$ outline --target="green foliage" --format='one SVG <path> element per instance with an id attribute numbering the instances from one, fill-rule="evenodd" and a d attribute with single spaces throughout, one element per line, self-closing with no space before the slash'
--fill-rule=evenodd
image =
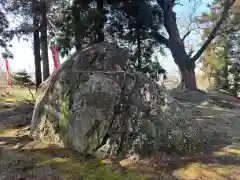
<path id="1" fill-rule="evenodd" d="M 68 55 L 73 48 L 78 49 L 77 44 L 81 44 L 81 48 L 88 47 L 94 40 L 98 30 L 98 22 L 102 21 L 106 24 L 104 25 L 105 35 L 105 40 L 113 40 L 118 42 L 120 46 L 128 49 L 131 55 L 128 63 L 130 67 L 147 74 L 156 79 L 160 78 L 160 75 L 166 73 L 158 61 L 153 59 L 153 53 L 156 52 L 163 51 L 161 46 L 151 37 L 151 29 L 159 30 L 162 24 L 161 11 L 158 7 L 152 4 L 150 0 L 142 0 L 134 2 L 129 2 L 125 4 L 121 1 L 117 0 L 107 1 L 107 2 L 104 6 L 103 14 L 100 14 L 97 10 L 96 4 L 92 1 L 75 1 L 72 4 L 68 4 L 57 13 L 53 22 L 55 30 L 51 31 L 51 41 L 57 44 L 61 55 L 64 56 Z M 78 9 L 76 14 L 76 8 Z"/>
<path id="2" fill-rule="evenodd" d="M 153 29 L 157 31 L 161 30 L 163 22 L 161 8 L 158 6 L 151 0 L 129 1 L 115 0 L 103 1 L 103 11 L 99 11 L 99 4 L 100 0 L 95 1 L 91 0 L 87 1 L 83 1 L 75 0 L 71 2 L 64 0 L 58 0 L 54 1 L 47 1 L 48 21 L 48 38 L 49 42 L 57 45 L 61 56 L 67 56 L 74 49 L 78 50 L 87 47 L 96 41 L 99 32 L 100 24 L 103 23 L 104 27 L 105 40 L 110 41 L 113 39 L 118 42 L 120 46 L 123 46 L 129 50 L 131 57 L 129 61 L 129 65 L 137 70 L 148 74 L 152 77 L 158 79 L 161 74 L 165 74 L 165 71 L 157 60 L 153 58 L 154 52 L 163 52 L 163 49 L 160 44 L 153 39 L 151 32 Z M 17 20 L 16 27 L 8 31 L 13 35 L 28 40 L 34 29 L 32 22 L 32 1 L 22 0 L 6 0 L 5 7 L 6 11 L 15 19 Z"/>
<path id="3" fill-rule="evenodd" d="M 120 46 L 127 47 L 131 54 L 132 55 L 129 62 L 129 66 L 134 68 L 138 71 L 148 74 L 153 78 L 158 79 L 161 74 L 165 74 L 166 72 L 161 66 L 157 59 L 153 59 L 153 52 L 163 52 L 163 48 L 159 42 L 155 41 L 152 36 L 151 31 L 153 29 L 158 30 L 162 28 L 162 14 L 161 10 L 158 6 L 154 5 L 148 0 L 141 0 L 139 1 L 134 1 L 130 3 L 126 6 L 121 6 L 121 1 L 117 1 L 113 3 L 110 9 L 111 16 L 110 16 L 108 21 L 109 23 L 106 27 L 108 33 L 110 37 L 114 39 L 118 39 Z"/>
<path id="4" fill-rule="evenodd" d="M 13 34 L 12 33 L 8 31 L 9 27 L 9 22 L 7 18 L 7 15 L 4 8 L 5 2 L 5 1 L 1 2 L 0 3 L 0 47 L 2 50 L 2 57 L 5 58 L 12 58 L 13 55 L 12 54 L 9 50 L 9 47 L 11 47 L 10 41 L 12 40 L 13 36 Z"/>
<path id="5" fill-rule="evenodd" d="M 71 50 L 76 47 L 76 41 L 80 41 L 82 47 L 87 47 L 93 40 L 96 33 L 96 26 L 99 15 L 95 8 L 92 8 L 90 2 L 86 4 L 85 4 L 84 0 L 83 2 L 74 4 L 67 4 L 64 8 L 60 10 L 56 16 L 56 19 L 53 20 L 54 28 L 55 30 L 51 31 L 51 39 L 52 41 L 56 41 L 61 55 L 64 56 L 68 55 Z M 77 6 L 78 10 L 78 14 L 77 15 L 75 11 L 74 13 L 76 7 L 74 6 Z"/>
<path id="6" fill-rule="evenodd" d="M 218 89 L 223 89 L 227 91 L 232 93 L 236 97 L 240 89 L 239 85 L 240 81 L 239 75 L 240 71 L 240 62 L 239 57 L 235 56 L 240 53 L 240 50 L 238 46 L 239 42 L 240 32 L 240 28 L 237 32 L 237 27 L 240 23 L 236 24 L 232 22 L 230 18 L 230 21 L 225 21 L 222 28 L 217 35 L 216 39 L 210 44 L 204 53 L 202 60 L 203 69 L 209 78 L 214 77 L 215 81 L 215 84 Z M 223 3 L 220 1 L 216 1 L 208 7 L 212 10 L 208 13 L 203 13 L 201 17 L 199 18 L 199 22 L 205 25 L 209 25 L 204 28 L 204 32 L 202 36 L 202 40 L 206 38 L 211 30 L 211 25 L 217 21 L 218 13 L 218 3 Z"/>

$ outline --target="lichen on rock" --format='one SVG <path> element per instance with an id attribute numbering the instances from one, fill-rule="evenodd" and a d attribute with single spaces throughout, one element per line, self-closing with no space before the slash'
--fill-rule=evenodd
<path id="1" fill-rule="evenodd" d="M 92 46 L 76 53 L 72 56 L 62 65 L 60 69 L 53 73 L 41 86 L 33 114 L 31 130 L 31 136 L 51 143 L 55 143 L 72 148 L 82 153 L 88 153 L 99 157 L 125 155 L 138 154 L 142 155 L 150 153 L 166 146 L 177 151 L 184 151 L 202 146 L 202 130 L 195 120 L 187 116 L 183 108 L 178 101 L 172 98 L 162 87 L 147 76 L 139 72 L 133 72 L 124 71 L 124 67 L 128 59 L 128 55 L 126 51 L 118 48 L 115 44 L 104 42 Z"/>

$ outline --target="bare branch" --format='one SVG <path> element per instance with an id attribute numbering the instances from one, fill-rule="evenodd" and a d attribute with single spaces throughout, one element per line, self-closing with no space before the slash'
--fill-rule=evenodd
<path id="1" fill-rule="evenodd" d="M 27 85 L 28 90 L 31 95 L 33 103 L 34 101 L 35 103 L 35 99 L 33 93 L 32 93 L 30 85 Z"/>
<path id="2" fill-rule="evenodd" d="M 182 40 L 181 38 L 182 42 L 186 39 L 186 37 L 190 35 L 192 31 L 194 31 L 200 28 L 198 26 L 197 28 L 193 28 L 188 31 L 182 38 Z"/>
<path id="3" fill-rule="evenodd" d="M 194 1 L 193 6 L 189 7 L 192 9 L 190 15 L 189 13 L 189 17 L 185 17 L 187 18 L 186 19 L 188 18 L 189 22 L 189 25 L 188 23 L 186 30 L 187 28 L 187 31 L 185 35 L 183 36 L 181 40 L 182 40 L 183 43 L 184 41 L 185 40 L 187 36 L 191 34 L 191 32 L 196 30 L 200 27 L 197 27 L 193 28 L 192 25 L 194 23 L 196 23 L 195 18 L 195 14 L 197 10 L 200 5 L 201 1 Z"/>
<path id="4" fill-rule="evenodd" d="M 188 35 L 193 31 L 191 30 L 189 30 L 182 38 L 181 40 L 184 41 Z"/>
<path id="5" fill-rule="evenodd" d="M 228 14 L 228 12 L 232 5 L 234 4 L 235 0 L 225 0 L 224 5 L 223 11 L 220 16 L 215 25 L 210 33 L 208 37 L 202 46 L 197 52 L 191 59 L 191 61 L 195 61 L 194 62 L 200 57 L 207 47 L 209 45 L 216 35 L 216 34 L 220 27 L 223 22 L 227 16 Z"/>
<path id="6" fill-rule="evenodd" d="M 8 32 L 7 30 L 8 33 L 19 34 L 29 34 L 33 32 L 34 32 L 34 31 L 39 29 L 39 27 L 34 27 L 31 25 L 27 25 L 24 27 L 19 27 L 12 29 L 11 28 Z"/>

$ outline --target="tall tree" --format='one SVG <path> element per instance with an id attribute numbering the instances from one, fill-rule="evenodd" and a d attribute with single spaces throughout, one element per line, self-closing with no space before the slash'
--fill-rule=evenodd
<path id="1" fill-rule="evenodd" d="M 240 62 L 237 54 L 240 54 L 239 49 L 237 44 L 239 44 L 239 35 L 240 27 L 239 29 L 240 22 L 236 20 L 234 16 L 229 16 L 228 21 L 224 21 L 221 27 L 216 36 L 215 40 L 211 42 L 207 49 L 204 53 L 202 60 L 203 67 L 205 71 L 212 75 L 215 79 L 215 84 L 218 89 L 222 89 L 226 91 L 231 92 L 236 97 L 239 90 L 239 78 Z M 210 12 L 203 13 L 199 19 L 199 22 L 204 25 L 203 39 L 207 38 L 211 30 L 211 26 L 208 25 L 214 24 L 217 20 L 219 12 L 219 7 L 214 6 L 214 4 L 210 5 L 209 3 Z M 218 1 L 214 3 L 219 3 Z"/>
<path id="2" fill-rule="evenodd" d="M 63 5 L 68 3 L 67 0 L 53 0 L 49 1 L 43 0 L 34 0 L 30 1 L 26 0 L 7 0 L 7 7 L 8 13 L 12 15 L 14 18 L 20 20 L 14 25 L 18 27 L 11 30 L 14 34 L 21 38 L 26 37 L 28 38 L 22 38 L 28 40 L 32 38 L 33 33 L 34 55 L 35 59 L 36 79 L 36 84 L 37 88 L 41 83 L 42 81 L 41 68 L 41 59 L 43 62 L 43 75 L 44 81 L 49 75 L 49 71 L 48 48 L 48 29 L 52 28 L 50 23 L 55 16 L 57 11 L 59 11 Z M 31 18 L 33 22 L 31 24 Z M 50 19 L 47 17 L 50 16 Z M 42 56 L 41 54 L 42 51 Z"/>
<path id="3" fill-rule="evenodd" d="M 81 7 L 82 5 L 80 1 L 76 0 L 74 0 L 73 3 L 72 7 L 72 11 L 73 23 L 75 24 L 73 28 L 74 28 L 74 39 L 75 43 L 74 41 L 75 48 L 76 50 L 80 50 L 82 48 L 81 37 L 81 30 L 78 28 L 81 28 L 80 24 L 81 22 L 80 14 L 79 12 L 81 11 Z"/>
<path id="4" fill-rule="evenodd" d="M 56 14 L 55 18 L 53 18 L 52 23 L 54 27 L 51 33 L 51 40 L 56 42 L 58 46 L 60 52 L 62 56 L 68 55 L 68 54 L 73 48 L 79 50 L 83 48 L 96 41 L 96 32 L 98 28 L 99 24 L 100 14 L 98 13 L 96 4 L 93 3 L 93 1 L 79 1 L 77 0 L 72 3 L 68 3 L 58 12 Z"/>
<path id="5" fill-rule="evenodd" d="M 34 31 L 33 32 L 33 46 L 34 52 L 35 70 L 36 86 L 36 90 L 39 87 L 42 82 L 41 62 L 40 45 L 39 28 L 39 9 L 37 8 L 38 6 L 38 1 L 36 0 L 32 0 L 32 9 L 33 27 Z"/>
<path id="6" fill-rule="evenodd" d="M 152 77 L 157 78 L 166 71 L 160 66 L 160 63 L 152 58 L 154 50 L 159 51 L 159 43 L 152 39 L 149 27 L 151 23 L 156 29 L 160 28 L 162 22 L 159 17 L 161 11 L 150 4 L 151 0 L 142 0 L 137 2 L 113 0 L 111 1 L 96 0 L 87 2 L 83 1 L 78 5 L 78 11 L 75 11 L 75 4 L 69 4 L 63 11 L 59 13 L 59 16 L 54 23 L 56 28 L 61 31 L 53 33 L 56 37 L 59 48 L 63 55 L 67 54 L 75 45 L 75 39 L 81 39 L 81 46 L 84 47 L 88 46 L 93 43 L 99 42 L 112 39 L 129 50 L 132 56 L 129 62 L 130 66 L 139 71 L 150 74 Z M 156 12 L 160 13 L 157 16 Z M 151 14 L 155 12 L 155 15 Z M 76 17 L 80 17 L 77 20 Z"/>
<path id="7" fill-rule="evenodd" d="M 159 59 L 153 56 L 154 52 L 158 52 L 162 50 L 162 46 L 153 39 L 151 35 L 151 29 L 161 29 L 162 22 L 161 13 L 160 9 L 156 5 L 152 4 L 150 0 L 142 0 L 138 1 L 118 1 L 112 2 L 110 12 L 111 16 L 108 20 L 107 32 L 115 39 L 117 39 L 120 45 L 128 49 L 131 55 L 129 62 L 129 66 L 134 68 L 138 71 L 148 74 L 153 78 L 158 79 L 162 75 L 165 77 L 166 72 L 159 63 Z"/>
<path id="8" fill-rule="evenodd" d="M 39 0 L 30 0 L 32 1 L 24 0 L 8 0 L 7 2 L 6 9 L 9 15 L 13 17 L 15 20 L 15 27 L 10 30 L 15 36 L 24 40 L 28 39 L 33 38 L 33 50 L 35 67 L 36 89 L 37 89 L 42 82 L 41 62 L 40 45 L 40 34 L 39 36 L 40 31 L 39 27 L 40 21 L 39 10 Z"/>
<path id="9" fill-rule="evenodd" d="M 100 42 L 104 40 L 109 40 L 109 33 L 104 32 L 108 24 L 122 26 L 122 29 L 114 27 L 118 32 L 114 34 L 118 34 L 115 39 L 125 45 L 129 49 L 132 54 L 132 57 L 130 62 L 136 69 L 145 73 L 151 74 L 151 76 L 157 78 L 163 72 L 165 72 L 158 61 L 159 60 L 154 60 L 152 56 L 154 52 L 160 49 L 159 43 L 152 39 L 149 25 L 154 29 L 160 29 L 162 22 L 160 17 L 161 11 L 155 5 L 151 4 L 151 0 L 141 0 L 137 2 L 117 0 L 106 1 L 102 0 L 97 0 L 83 1 L 75 0 L 71 3 L 63 0 L 57 0 L 54 5 L 49 6 L 48 13 L 48 24 L 50 39 L 57 44 L 62 55 L 66 55 L 74 48 L 78 50 L 87 46 L 93 43 Z M 13 1 L 15 6 L 13 9 L 17 12 L 21 11 L 22 7 L 25 7 L 25 16 L 28 16 L 27 9 L 29 7 L 29 3 L 25 0 L 10 0 Z M 27 31 L 36 30 L 35 28 L 31 28 L 31 24 L 28 25 Z M 40 22 L 42 26 L 43 13 L 40 13 L 41 17 Z M 42 54 L 44 65 L 45 59 L 43 54 Z M 47 28 L 40 28 L 41 31 Z M 120 21 L 124 17 L 124 22 Z M 57 12 L 56 7 L 59 7 Z M 20 29 L 23 30 L 22 26 Z"/>
<path id="10" fill-rule="evenodd" d="M 11 52 L 9 50 L 10 45 L 11 47 L 10 41 L 12 40 L 13 36 L 14 35 L 10 32 L 9 31 L 9 22 L 7 18 L 7 14 L 5 10 L 5 1 L 1 1 L 3 2 L 0 2 L 0 48 L 2 53 L 2 57 L 5 58 L 12 58 L 13 56 Z"/>
<path id="11" fill-rule="evenodd" d="M 47 24 L 48 21 L 47 16 L 47 4 L 46 0 L 40 0 L 39 4 L 40 10 L 40 28 L 41 38 L 40 36 L 41 42 L 41 48 L 43 69 L 43 80 L 46 80 L 49 76 L 50 75 L 49 68 L 48 49 L 48 41 Z"/>
<path id="12" fill-rule="evenodd" d="M 211 31 L 203 44 L 197 52 L 193 56 L 187 53 L 184 42 L 185 38 L 192 32 L 189 32 L 181 38 L 177 23 L 176 14 L 173 10 L 174 5 L 178 2 L 174 0 L 157 0 L 158 5 L 162 10 L 164 22 L 164 26 L 168 34 L 168 39 L 159 33 L 154 33 L 155 39 L 161 43 L 165 44 L 167 48 L 169 48 L 176 64 L 178 66 L 181 73 L 181 88 L 193 90 L 197 90 L 194 68 L 195 70 L 195 63 L 199 58 L 213 39 L 214 39 L 221 25 L 228 15 L 229 10 L 235 1 L 236 0 L 224 0 L 222 4 L 223 8 L 219 18 L 213 26 Z"/>
<path id="13" fill-rule="evenodd" d="M 97 0 L 97 13 L 101 16 L 97 19 L 96 34 L 96 38 L 95 42 L 100 42 L 104 41 L 105 37 L 103 30 L 104 28 L 105 15 L 104 12 L 104 0 Z"/>

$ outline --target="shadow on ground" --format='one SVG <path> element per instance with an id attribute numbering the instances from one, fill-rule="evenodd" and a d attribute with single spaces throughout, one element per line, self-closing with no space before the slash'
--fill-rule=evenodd
<path id="1" fill-rule="evenodd" d="M 72 150 L 61 148 L 56 147 L 58 146 L 49 146 L 39 143 L 32 141 L 29 137 L 25 135 L 21 137 L 6 137 L 1 139 L 4 150 L 2 155 L 5 157 L 15 155 L 17 154 L 23 157 L 29 157 L 24 162 L 28 161 L 32 163 L 31 169 L 37 166 L 50 167 L 54 173 L 54 177 L 59 176 L 65 179 L 82 179 L 87 180 L 96 179 L 117 180 L 124 179 L 128 180 L 135 179 L 148 179 L 148 177 L 153 177 L 153 173 L 140 173 L 132 170 L 128 170 L 121 166 L 116 163 L 107 164 L 103 161 L 97 159 L 90 156 L 85 156 L 76 152 Z M 19 160 L 19 158 L 16 159 Z"/>
<path id="2" fill-rule="evenodd" d="M 186 179 L 221 180 L 229 179 L 234 180 L 240 179 L 240 134 L 239 130 L 240 126 L 240 109 L 235 108 L 225 108 L 211 103 L 206 103 L 207 99 L 196 102 L 182 101 L 187 111 L 193 115 L 203 127 L 208 137 L 203 154 L 195 154 L 190 157 L 182 157 L 174 155 L 170 150 L 157 153 L 150 158 L 143 160 L 138 164 L 134 164 L 126 159 L 119 162 L 112 160 L 99 160 L 89 156 L 85 156 L 72 150 L 41 144 L 43 143 L 35 142 L 28 136 L 29 130 L 29 125 L 33 108 L 32 104 L 27 101 L 10 101 L 8 97 L 0 100 L 0 147 L 1 151 L 0 162 L 0 178 L 7 177 L 4 179 L 16 179 L 17 176 L 27 179 L 47 179 L 74 179 L 82 179 L 86 180 L 95 179 L 113 180 L 128 179 L 146 179 L 150 180 L 159 179 Z"/>

